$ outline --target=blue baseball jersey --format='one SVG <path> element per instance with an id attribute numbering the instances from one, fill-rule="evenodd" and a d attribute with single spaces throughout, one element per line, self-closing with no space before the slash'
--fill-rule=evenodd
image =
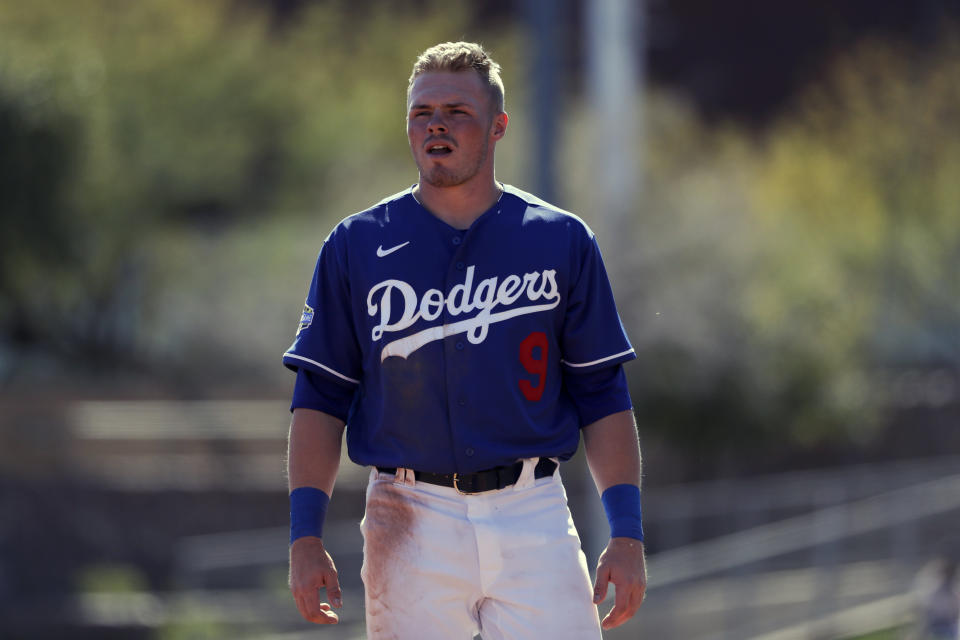
<path id="1" fill-rule="evenodd" d="M 567 458 L 576 451 L 583 419 L 568 389 L 593 376 L 618 376 L 617 398 L 600 400 L 602 415 L 631 408 L 619 364 L 636 357 L 621 323 L 595 238 L 583 220 L 506 184 L 498 202 L 464 231 L 445 224 L 419 204 L 409 188 L 337 224 L 322 246 L 295 341 L 282 358 L 286 367 L 307 372 L 349 394 L 350 404 L 346 417 L 348 454 L 357 464 L 410 468 L 441 473 L 467 473 L 537 456 Z"/>

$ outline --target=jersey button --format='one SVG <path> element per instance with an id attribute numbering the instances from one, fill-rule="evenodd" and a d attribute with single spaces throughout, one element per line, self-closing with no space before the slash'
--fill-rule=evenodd
<path id="1" fill-rule="evenodd" d="M 457 262 L 456 265 L 456 269 L 461 270 L 463 270 L 465 266 L 466 265 L 462 262 Z"/>
<path id="2" fill-rule="evenodd" d="M 458 236 L 454 236 L 452 239 L 452 243 L 455 245 L 457 245 L 461 244 L 462 239 Z"/>
<path id="3" fill-rule="evenodd" d="M 458 341 L 455 345 L 455 348 L 458 350 L 463 350 L 464 348 L 464 344 L 462 341 Z"/>
<path id="4" fill-rule="evenodd" d="M 468 447 L 465 451 L 465 453 L 468 457 L 472 457 L 473 456 L 475 452 L 473 448 L 472 447 Z"/>

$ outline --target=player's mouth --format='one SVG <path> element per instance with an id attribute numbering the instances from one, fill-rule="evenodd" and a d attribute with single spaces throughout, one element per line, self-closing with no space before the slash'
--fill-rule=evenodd
<path id="1" fill-rule="evenodd" d="M 426 154 L 433 157 L 440 157 L 450 155 L 453 151 L 453 146 L 444 142 L 432 142 L 425 145 Z"/>

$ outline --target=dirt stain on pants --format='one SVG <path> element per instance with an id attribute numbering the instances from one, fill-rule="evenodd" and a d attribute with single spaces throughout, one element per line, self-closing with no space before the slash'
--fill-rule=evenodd
<path id="1" fill-rule="evenodd" d="M 368 490 L 365 515 L 361 525 L 364 541 L 361 577 L 365 587 L 365 596 L 368 637 L 372 640 L 404 640 L 391 631 L 391 610 L 395 607 L 404 607 L 407 602 L 416 601 L 420 596 L 415 589 L 405 588 L 407 580 L 416 567 L 418 554 L 415 533 L 415 519 L 411 492 L 396 486 L 392 482 L 372 480 Z"/>

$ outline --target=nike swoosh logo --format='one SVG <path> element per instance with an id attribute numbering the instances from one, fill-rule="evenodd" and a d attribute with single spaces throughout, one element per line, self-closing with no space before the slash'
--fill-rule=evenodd
<path id="1" fill-rule="evenodd" d="M 382 247 L 382 245 L 378 246 L 376 253 L 377 257 L 381 258 L 386 256 L 402 248 L 410 243 L 410 240 L 385 250 Z"/>

